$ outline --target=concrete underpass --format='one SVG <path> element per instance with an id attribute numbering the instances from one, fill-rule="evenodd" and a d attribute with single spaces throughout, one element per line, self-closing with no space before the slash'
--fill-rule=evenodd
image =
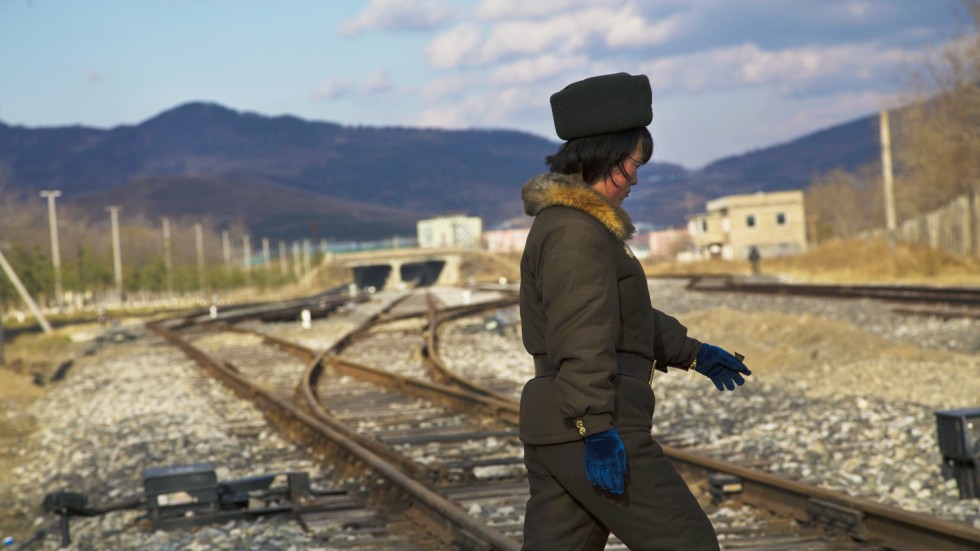
<path id="1" fill-rule="evenodd" d="M 437 282 L 447 262 L 440 260 L 432 260 L 430 261 L 398 264 L 396 271 L 391 264 L 380 264 L 365 266 L 359 266 L 352 268 L 354 281 L 358 287 L 364 288 L 373 286 L 377 289 L 392 288 L 399 283 L 410 283 L 417 280 L 419 286 L 431 286 Z"/>

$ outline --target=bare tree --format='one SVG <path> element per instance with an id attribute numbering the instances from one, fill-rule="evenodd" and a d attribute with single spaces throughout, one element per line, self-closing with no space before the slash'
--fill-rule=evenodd
<path id="1" fill-rule="evenodd" d="M 980 192 L 980 34 L 976 31 L 980 23 L 980 0 L 964 0 L 964 4 L 977 25 L 963 30 L 936 55 L 932 56 L 910 76 L 910 96 L 897 125 L 895 157 L 899 172 L 896 182 L 899 218 L 933 209 L 960 195 Z"/>
<path id="2" fill-rule="evenodd" d="M 836 237 L 849 238 L 864 230 L 880 225 L 883 217 L 876 166 L 870 165 L 859 168 L 856 175 L 837 168 L 814 181 L 805 192 L 806 213 L 816 215 L 824 227 L 829 226 Z"/>

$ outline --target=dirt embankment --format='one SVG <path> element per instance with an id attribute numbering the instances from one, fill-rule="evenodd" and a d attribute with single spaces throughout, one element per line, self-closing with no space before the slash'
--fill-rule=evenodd
<path id="1" fill-rule="evenodd" d="M 914 340 L 909 343 L 886 339 L 844 321 L 771 312 L 747 312 L 720 308 L 686 313 L 683 318 L 691 333 L 702 339 L 742 353 L 756 380 L 797 387 L 809 396 L 823 398 L 853 396 L 874 397 L 896 401 L 908 401 L 940 408 L 955 404 L 974 404 L 980 391 L 980 356 L 941 350 L 929 350 L 917 347 Z"/>

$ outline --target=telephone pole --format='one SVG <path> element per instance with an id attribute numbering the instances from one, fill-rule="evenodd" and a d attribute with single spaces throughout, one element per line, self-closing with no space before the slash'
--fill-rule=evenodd
<path id="1" fill-rule="evenodd" d="M 889 240 L 893 239 L 893 234 L 896 229 L 896 218 L 893 183 L 892 159 L 891 155 L 890 132 L 888 110 L 882 110 L 880 114 L 880 131 L 881 151 L 883 182 L 883 192 L 885 204 L 886 225 L 889 236 Z"/>
<path id="2" fill-rule="evenodd" d="M 111 205 L 104 208 L 110 212 L 111 225 L 115 281 L 117 296 L 122 303 L 123 292 L 122 287 L 122 275 L 121 258 L 119 234 L 118 223 L 118 212 L 123 208 L 118 205 Z"/>
<path id="3" fill-rule="evenodd" d="M 245 272 L 246 280 L 246 289 L 250 289 L 251 285 L 251 263 L 252 261 L 250 236 L 246 233 L 243 237 L 243 268 Z"/>
<path id="4" fill-rule="evenodd" d="M 173 295 L 173 270 L 172 249 L 172 245 L 170 229 L 170 222 L 168 217 L 163 217 L 162 221 L 163 233 L 164 259 L 166 278 L 166 282 L 168 294 Z"/>
<path id="5" fill-rule="evenodd" d="M 62 278 L 60 262 L 60 257 L 55 199 L 63 193 L 59 190 L 44 190 L 40 192 L 40 196 L 47 199 L 51 246 L 52 250 L 52 258 L 54 271 L 55 297 L 58 310 L 62 312 L 63 306 L 63 297 Z"/>
<path id="6" fill-rule="evenodd" d="M 279 240 L 279 252 L 280 270 L 282 275 L 284 276 L 288 274 L 288 262 L 286 248 L 286 244 L 284 240 Z"/>
<path id="7" fill-rule="evenodd" d="M 228 230 L 222 230 L 222 236 L 223 256 L 226 271 L 230 270 L 231 266 L 231 254 L 230 239 Z"/>
<path id="8" fill-rule="evenodd" d="M 202 292 L 205 292 L 205 263 L 203 241 L 203 236 L 202 225 L 196 222 L 195 227 L 196 246 L 199 287 Z"/>

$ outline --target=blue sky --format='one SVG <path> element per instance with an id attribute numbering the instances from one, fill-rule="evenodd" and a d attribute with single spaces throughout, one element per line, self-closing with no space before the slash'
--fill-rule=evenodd
<path id="1" fill-rule="evenodd" d="M 956 0 L 471 0 L 335 0 L 0 0 L 0 122 L 33 127 L 79 124 L 104 128 L 138 123 L 187 101 L 212 101 L 236 110 L 358 125 L 521 129 L 556 141 L 547 98 L 570 82 L 589 76 L 622 71 L 648 74 L 654 89 L 655 160 L 697 167 L 723 156 L 749 151 L 869 114 L 898 101 L 910 68 L 951 38 L 965 14 Z"/>

